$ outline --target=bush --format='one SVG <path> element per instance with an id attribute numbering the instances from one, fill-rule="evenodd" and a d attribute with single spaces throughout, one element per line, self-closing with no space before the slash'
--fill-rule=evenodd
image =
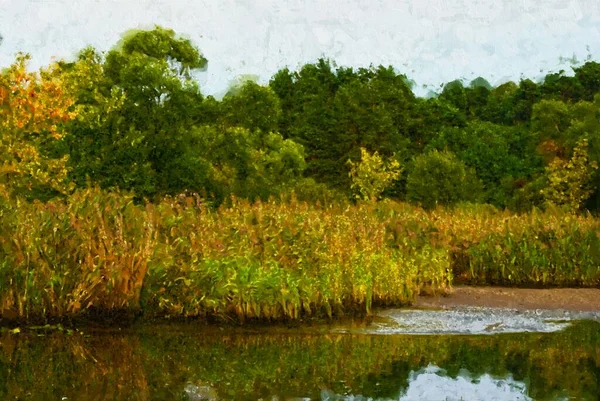
<path id="1" fill-rule="evenodd" d="M 407 200 L 417 203 L 428 210 L 440 205 L 453 205 L 460 202 L 476 202 L 482 198 L 483 187 L 474 170 L 470 169 L 451 152 L 435 150 L 419 156 L 415 159 L 413 167 L 407 178 Z"/>
<path id="2" fill-rule="evenodd" d="M 355 193 L 356 199 L 371 200 L 377 200 L 385 189 L 389 188 L 393 182 L 399 179 L 402 170 L 397 160 L 390 160 L 384 161 L 378 153 L 370 154 L 365 148 L 361 148 L 361 162 L 355 163 L 349 159 L 347 163 L 350 167 L 350 177 L 352 181 L 351 188 Z"/>

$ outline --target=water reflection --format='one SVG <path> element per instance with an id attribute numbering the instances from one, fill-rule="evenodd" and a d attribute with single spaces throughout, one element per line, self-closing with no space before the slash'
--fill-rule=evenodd
<path id="1" fill-rule="evenodd" d="M 13 400 L 258 400 L 326 399 L 353 400 L 398 400 L 427 399 L 426 390 L 437 389 L 449 399 L 474 399 L 477 391 L 491 399 L 493 386 L 508 399 L 552 400 L 566 396 L 582 400 L 595 400 L 600 391 L 600 323 L 592 321 L 575 322 L 563 331 L 548 333 L 501 334 L 490 336 L 442 335 L 430 336 L 346 334 L 334 333 L 307 334 L 289 330 L 269 330 L 253 333 L 175 325 L 140 328 L 134 331 L 120 331 L 68 335 L 63 333 L 0 335 L 0 399 Z"/>
<path id="2" fill-rule="evenodd" d="M 532 399 L 526 395 L 528 391 L 525 383 L 514 380 L 510 375 L 504 378 L 495 378 L 487 374 L 474 378 L 467 370 L 463 370 L 454 378 L 448 376 L 446 371 L 434 365 L 430 365 L 418 371 L 409 373 L 408 388 L 404 391 L 399 391 L 398 397 L 390 398 L 379 398 L 375 399 L 358 395 L 337 395 L 325 390 L 320 397 L 324 401 L 390 401 L 394 400 L 405 401 L 439 400 L 452 401 L 468 400 L 473 401 L 526 401 Z"/>

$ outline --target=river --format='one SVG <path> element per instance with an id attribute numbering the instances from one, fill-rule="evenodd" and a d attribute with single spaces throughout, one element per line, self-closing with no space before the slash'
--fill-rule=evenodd
<path id="1" fill-rule="evenodd" d="M 465 308 L 451 311 L 382 310 L 372 322 L 339 322 L 333 325 L 314 325 L 292 328 L 282 326 L 245 328 L 194 323 L 139 324 L 127 329 L 77 330 L 35 328 L 21 329 L 19 333 L 4 332 L 0 337 L 0 398 L 4 400 L 267 400 L 353 400 L 596 400 L 600 391 L 600 320 L 597 314 L 582 315 L 541 311 L 524 312 Z"/>

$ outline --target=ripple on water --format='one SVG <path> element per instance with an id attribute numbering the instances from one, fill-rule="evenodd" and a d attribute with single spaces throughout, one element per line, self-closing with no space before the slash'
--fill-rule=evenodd
<path id="1" fill-rule="evenodd" d="M 578 313 L 562 311 L 535 310 L 527 311 L 519 311 L 511 309 L 464 307 L 448 310 L 391 309 L 382 311 L 377 314 L 372 324 L 366 328 L 360 329 L 361 333 L 374 334 L 458 334 L 481 335 L 503 333 L 541 332 L 548 333 L 562 330 L 568 326 L 572 320 L 585 319 L 599 320 L 598 313 Z"/>

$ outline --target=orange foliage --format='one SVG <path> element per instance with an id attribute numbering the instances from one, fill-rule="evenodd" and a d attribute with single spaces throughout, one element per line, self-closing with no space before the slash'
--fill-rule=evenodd
<path id="1" fill-rule="evenodd" d="M 60 69 L 55 64 L 39 73 L 27 71 L 28 55 L 19 54 L 15 62 L 0 75 L 0 193 L 6 194 L 18 187 L 31 189 L 34 185 L 45 185 L 64 193 L 68 187 L 65 183 L 66 173 L 66 158 L 58 159 L 50 159 L 41 154 L 39 145 L 50 140 L 60 140 L 64 135 L 63 124 L 76 117 L 73 109 L 74 99 L 66 93 L 65 86 L 61 79 Z"/>

